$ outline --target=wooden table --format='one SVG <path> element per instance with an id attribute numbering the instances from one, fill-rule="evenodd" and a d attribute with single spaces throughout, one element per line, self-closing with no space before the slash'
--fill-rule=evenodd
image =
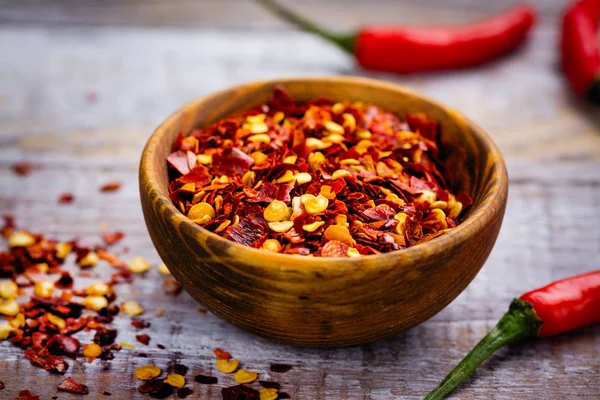
<path id="1" fill-rule="evenodd" d="M 442 312 L 422 325 L 384 341 L 358 347 L 325 350 L 285 346 L 242 332 L 210 314 L 197 314 L 198 305 L 185 294 L 177 298 L 165 295 L 156 269 L 129 287 L 119 287 L 119 298 L 138 300 L 146 309 L 152 344 L 118 352 L 113 361 L 88 364 L 80 359 L 73 363 L 67 375 L 92 387 L 88 398 L 101 398 L 106 389 L 116 398 L 141 398 L 132 370 L 150 362 L 163 367 L 174 361 L 190 366 L 192 373 L 217 374 L 219 385 L 191 384 L 198 398 L 219 399 L 221 387 L 233 385 L 233 379 L 215 371 L 212 351 L 216 346 L 230 351 L 247 369 L 259 371 L 261 378 L 276 380 L 293 399 L 421 399 L 497 321 L 515 295 L 553 280 L 600 267 L 600 112 L 573 100 L 556 66 L 556 24 L 562 1 L 539 1 L 540 25 L 523 50 L 503 60 L 475 70 L 403 77 L 359 71 L 348 57 L 321 40 L 282 24 L 250 2 L 227 0 L 217 2 L 131 1 L 97 5 L 71 0 L 41 6 L 28 1 L 2 2 L 0 15 L 0 212 L 16 214 L 19 225 L 63 239 L 77 236 L 97 244 L 101 225 L 126 231 L 127 258 L 140 254 L 155 264 L 159 262 L 143 223 L 137 188 L 137 166 L 142 147 L 155 126 L 180 105 L 202 95 L 244 81 L 275 77 L 338 74 L 362 75 L 397 82 L 427 94 L 461 110 L 490 131 L 506 158 L 511 180 L 509 203 L 501 235 L 485 267 L 464 293 Z M 453 394 L 454 399 L 600 399 L 600 325 L 550 339 L 516 344 L 498 352 Z M 387 1 L 310 1 L 303 2 L 298 9 L 337 29 L 352 28 L 363 22 L 432 23 L 476 19 L 505 7 L 502 0 L 490 3 L 471 0 L 407 2 Z M 0 397 L 9 399 L 26 388 L 43 397 L 74 398 L 54 389 L 63 378 L 32 366 L 19 349 L 5 342 L 0 345 L 0 380 L 7 384 Z M 25 178 L 13 174 L 10 165 L 24 159 L 44 166 Z M 136 344 L 127 316 L 116 320 L 120 340 Z M 113 194 L 99 194 L 98 185 L 111 180 L 123 181 L 123 189 Z M 295 368 L 286 374 L 269 373 L 271 362 L 291 363 Z M 73 205 L 58 205 L 56 199 L 61 192 L 72 192 L 77 197 Z M 96 266 L 99 277 L 111 272 L 107 265 Z M 163 318 L 154 317 L 157 307 L 166 310 Z"/>

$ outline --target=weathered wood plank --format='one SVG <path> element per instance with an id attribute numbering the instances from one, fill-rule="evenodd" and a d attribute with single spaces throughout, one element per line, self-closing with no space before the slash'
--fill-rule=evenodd
<path id="1" fill-rule="evenodd" d="M 180 361 L 192 368 L 192 373 L 214 373 L 212 349 L 219 346 L 230 351 L 249 368 L 282 383 L 282 387 L 296 399 L 420 399 L 500 317 L 513 297 L 524 291 L 562 277 L 594 269 L 600 265 L 600 179 L 600 116 L 574 102 L 555 68 L 555 29 L 545 23 L 521 52 L 482 69 L 435 75 L 402 77 L 358 71 L 347 57 L 311 36 L 295 32 L 193 30 L 189 31 L 99 28 L 0 27 L 0 76 L 0 213 L 14 213 L 23 226 L 64 238 L 76 236 L 97 242 L 100 222 L 128 233 L 123 245 L 132 249 L 127 257 L 142 255 L 154 263 L 159 261 L 145 230 L 139 204 L 136 173 L 141 147 L 155 125 L 174 109 L 193 98 L 242 81 L 292 75 L 357 74 L 392 80 L 417 89 L 460 109 L 491 131 L 507 160 L 511 182 L 508 210 L 498 242 L 483 270 L 464 293 L 444 311 L 419 327 L 382 342 L 344 349 L 318 350 L 278 345 L 243 332 L 209 315 L 196 314 L 197 305 L 185 294 L 176 299 L 164 295 L 156 270 L 130 287 L 118 288 L 120 299 L 137 299 L 147 310 L 152 341 L 148 349 L 140 345 L 134 351 L 122 350 L 112 362 L 87 364 L 79 359 L 68 373 L 91 386 L 93 393 L 87 398 L 101 398 L 105 389 L 118 398 L 140 398 L 132 374 L 134 367 L 151 361 L 164 368 L 170 361 Z M 453 397 L 463 399 L 551 399 L 600 398 L 600 326 L 550 339 L 514 345 L 493 356 Z M 61 378 L 31 366 L 19 350 L 5 343 L 0 344 L 0 380 L 7 384 L 1 397 L 11 398 L 25 387 L 45 397 L 52 397 Z M 41 163 L 44 168 L 22 179 L 10 172 L 11 163 L 24 159 Z M 233 382 L 219 373 L 219 387 L 192 385 L 201 398 L 220 399 L 220 388 Z M 98 185 L 111 179 L 124 182 L 123 190 L 110 194 L 97 193 Z M 267 372 L 273 360 L 293 364 L 296 368 L 283 376 Z M 125 316 L 115 321 L 124 342 L 136 343 Z M 77 197 L 73 206 L 56 205 L 58 193 L 70 191 Z M 157 307 L 166 309 L 163 318 L 153 317 Z M 98 275 L 111 273 L 107 266 L 97 266 Z M 168 348 L 159 351 L 157 342 Z"/>

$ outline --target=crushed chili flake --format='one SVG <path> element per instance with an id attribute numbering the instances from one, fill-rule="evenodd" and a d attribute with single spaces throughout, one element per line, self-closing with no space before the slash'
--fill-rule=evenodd
<path id="1" fill-rule="evenodd" d="M 106 391 L 105 390 L 102 394 L 105 396 L 112 396 L 112 394 L 110 392 Z"/>
<path id="2" fill-rule="evenodd" d="M 269 381 L 259 380 L 259 384 L 265 388 L 270 388 L 279 390 L 280 388 L 280 384 L 276 382 Z"/>
<path id="3" fill-rule="evenodd" d="M 103 233 L 102 237 L 105 243 L 110 246 L 115 244 L 125 237 L 125 234 L 121 231 L 116 231 L 111 233 L 107 232 Z"/>
<path id="4" fill-rule="evenodd" d="M 58 203 L 61 204 L 69 204 L 73 202 L 75 198 L 75 196 L 71 193 L 63 193 L 59 195 L 58 199 Z"/>
<path id="5" fill-rule="evenodd" d="M 22 176 L 26 176 L 30 174 L 33 170 L 39 168 L 39 166 L 33 164 L 28 162 L 22 161 L 13 164 L 12 168 L 15 173 L 16 174 Z"/>
<path id="6" fill-rule="evenodd" d="M 156 392 L 160 390 L 164 385 L 164 383 L 162 379 L 153 379 L 148 381 L 147 381 L 142 384 L 138 387 L 138 391 L 143 394 L 147 394 L 152 392 Z"/>
<path id="7" fill-rule="evenodd" d="M 195 392 L 191 389 L 187 387 L 182 387 L 184 388 L 180 388 L 177 390 L 177 394 L 178 398 L 183 399 L 184 399 L 194 393 Z"/>
<path id="8" fill-rule="evenodd" d="M 291 365 L 285 364 L 271 364 L 270 369 L 272 372 L 281 373 L 285 373 L 289 371 L 293 368 Z"/>
<path id="9" fill-rule="evenodd" d="M 1 381 L 0 382 L 0 390 L 4 389 L 5 387 L 4 383 Z"/>
<path id="10" fill-rule="evenodd" d="M 88 394 L 89 390 L 88 386 L 79 383 L 73 380 L 72 378 L 68 377 L 56 388 L 60 391 L 64 391 L 77 394 Z"/>
<path id="11" fill-rule="evenodd" d="M 219 348 L 217 348 L 213 350 L 214 355 L 219 359 L 228 360 L 232 357 L 230 353 Z"/>
<path id="12" fill-rule="evenodd" d="M 290 397 L 290 395 L 288 393 L 284 392 L 279 392 L 278 395 L 278 399 L 289 399 Z"/>
<path id="13" fill-rule="evenodd" d="M 147 321 L 140 319 L 132 319 L 131 321 L 131 325 L 137 329 L 141 330 L 142 329 L 149 328 L 151 325 L 151 323 Z"/>
<path id="14" fill-rule="evenodd" d="M 18 396 L 13 399 L 14 400 L 40 400 L 40 396 L 33 395 L 29 390 L 21 390 L 23 391 L 19 391 Z"/>
<path id="15" fill-rule="evenodd" d="M 188 367 L 182 364 L 176 363 L 174 364 L 172 364 L 170 369 L 176 374 L 181 375 L 186 375 L 188 371 Z"/>
<path id="16" fill-rule="evenodd" d="M 218 383 L 218 379 L 217 377 L 202 375 L 201 374 L 194 377 L 195 381 L 201 384 L 216 384 Z"/>
<path id="17" fill-rule="evenodd" d="M 240 399 L 249 400 L 260 400 L 260 396 L 258 391 L 242 384 L 236 386 L 225 388 L 221 390 L 223 400 L 242 400 Z"/>
<path id="18" fill-rule="evenodd" d="M 374 105 L 344 101 L 339 103 L 322 99 L 297 105 L 281 86 L 274 90 L 270 103 L 224 119 L 206 128 L 193 130 L 187 138 L 180 134 L 167 161 L 170 179 L 169 191 L 171 200 L 194 222 L 215 233 L 243 245 L 281 253 L 333 257 L 349 257 L 395 251 L 432 239 L 457 226 L 460 218 L 472 201 L 467 193 L 456 193 L 445 161 L 452 150 L 442 146 L 440 125 L 423 114 L 405 115 L 403 119 Z"/>
<path id="19" fill-rule="evenodd" d="M 99 189 L 102 192 L 113 192 L 119 190 L 121 187 L 121 182 L 115 181 L 111 182 L 109 182 L 102 185 Z"/>

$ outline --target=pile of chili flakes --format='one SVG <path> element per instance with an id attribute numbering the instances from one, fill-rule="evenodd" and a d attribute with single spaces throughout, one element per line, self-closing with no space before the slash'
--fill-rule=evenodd
<path id="1" fill-rule="evenodd" d="M 439 125 L 423 115 L 406 115 L 406 121 L 373 105 L 319 99 L 299 105 L 280 87 L 275 87 L 270 103 L 239 115 L 228 117 L 206 128 L 194 130 L 186 137 L 180 134 L 167 160 L 170 178 L 170 197 L 177 207 L 194 222 L 215 233 L 241 244 L 279 253 L 332 257 L 350 257 L 395 251 L 430 240 L 457 226 L 464 209 L 473 202 L 467 193 L 451 194 L 445 173 Z"/>
<path id="2" fill-rule="evenodd" d="M 105 232 L 102 236 L 104 244 L 87 247 L 75 241 L 61 242 L 23 230 L 18 230 L 12 217 L 4 216 L 5 224 L 0 230 L 0 236 L 8 241 L 8 250 L 0 252 L 0 313 L 7 322 L 0 322 L 0 342 L 7 340 L 24 350 L 24 355 L 34 365 L 56 374 L 65 374 L 71 365 L 68 360 L 83 357 L 90 364 L 96 359 L 112 360 L 116 351 L 136 348 L 132 344 L 116 341 L 119 332 L 111 327 L 114 318 L 121 313 L 138 318 L 145 310 L 135 301 L 125 301 L 118 305 L 114 285 L 132 284 L 134 275 L 147 272 L 151 266 L 143 257 L 133 257 L 128 264 L 107 250 L 125 238 L 124 232 Z M 237 385 L 221 389 L 224 400 L 241 399 L 272 400 L 289 398 L 277 382 L 258 380 L 258 373 L 238 368 L 240 363 L 226 351 L 215 349 L 216 369 L 223 373 L 232 374 Z M 143 382 L 137 390 L 154 398 L 165 398 L 175 394 L 178 398 L 186 398 L 194 393 L 185 377 L 189 368 L 181 363 L 168 366 L 168 376 L 159 379 L 162 369 L 152 365 L 138 367 L 134 375 Z M 79 276 L 91 277 L 90 270 L 102 259 L 116 268 L 108 282 L 95 282 L 84 288 L 75 288 L 75 279 L 63 266 L 70 255 L 80 268 Z M 90 388 L 68 377 L 57 386 L 57 390 L 80 394 L 90 394 Z M 166 294 L 178 294 L 182 287 L 170 276 L 164 280 Z M 131 318 L 131 325 L 136 332 L 151 328 L 150 322 L 137 318 Z M 194 382 L 204 385 L 218 384 L 217 376 L 195 375 Z M 89 343 L 82 344 L 75 336 L 82 331 L 95 333 Z M 135 340 L 147 347 L 152 339 L 148 333 L 138 333 Z M 281 373 L 289 371 L 292 366 L 273 364 L 270 372 Z M 16 399 L 40 399 L 27 390 L 22 390 Z M 161 263 L 156 269 L 163 275 L 171 275 L 165 265 Z M 256 389 L 245 385 L 257 380 L 262 388 Z M 28 300 L 24 303 L 16 300 L 24 297 Z M 111 392 L 103 391 L 103 396 L 111 396 Z M 162 309 L 157 309 L 157 316 L 162 315 Z M 157 344 L 158 349 L 165 349 L 163 345 Z M 6 387 L 0 382 L 0 391 Z M 148 357 L 143 352 L 138 357 Z"/>

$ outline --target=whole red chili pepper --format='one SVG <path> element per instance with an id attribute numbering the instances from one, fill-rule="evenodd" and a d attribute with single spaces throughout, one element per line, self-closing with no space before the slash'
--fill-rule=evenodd
<path id="1" fill-rule="evenodd" d="M 409 73 L 436 70 L 463 68 L 483 64 L 510 52 L 522 44 L 535 21 L 535 11 L 530 5 L 516 6 L 500 14 L 478 22 L 460 26 L 436 27 L 364 27 L 355 34 L 345 35 L 333 34 L 322 29 L 288 9 L 279 5 L 272 0 L 257 0 L 279 16 L 303 29 L 317 34 L 334 43 L 346 51 L 354 55 L 360 65 L 368 69 L 400 73 Z"/>
<path id="2" fill-rule="evenodd" d="M 425 400 L 441 399 L 449 393 L 495 351 L 506 344 L 527 337 L 544 337 L 558 334 L 589 325 L 600 321 L 600 270 L 599 270 L 558 281 L 524 294 L 520 298 L 513 300 L 508 311 L 497 324 L 444 379 L 437 388 L 426 396 Z"/>
<path id="3" fill-rule="evenodd" d="M 600 104 L 600 48 L 597 37 L 600 15 L 600 0 L 579 0 L 570 5 L 563 18 L 561 37 L 561 57 L 562 67 L 573 89 L 577 94 L 595 104 Z"/>

